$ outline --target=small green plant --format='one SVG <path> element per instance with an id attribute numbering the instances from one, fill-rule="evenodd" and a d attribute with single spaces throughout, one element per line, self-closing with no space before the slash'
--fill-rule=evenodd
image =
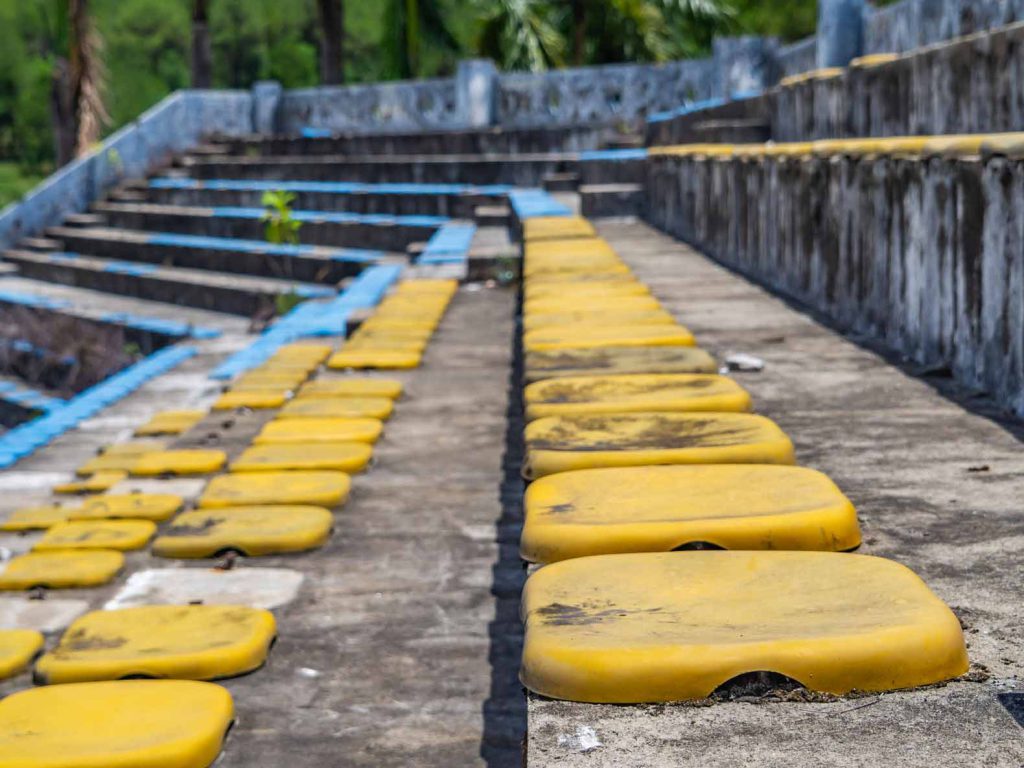
<path id="1" fill-rule="evenodd" d="M 276 244 L 299 244 L 299 233 L 302 223 L 293 218 L 291 206 L 295 199 L 295 194 L 281 190 L 265 192 L 262 197 L 262 204 L 266 210 L 262 218 L 265 225 L 265 238 L 268 242 Z"/>
<path id="2" fill-rule="evenodd" d="M 304 300 L 296 292 L 292 291 L 287 293 L 279 294 L 275 297 L 275 309 L 277 316 L 284 316 Z"/>

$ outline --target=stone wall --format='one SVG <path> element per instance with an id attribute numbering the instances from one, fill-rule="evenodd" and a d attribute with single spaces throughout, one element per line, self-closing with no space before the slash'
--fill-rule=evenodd
<path id="1" fill-rule="evenodd" d="M 950 372 L 961 384 L 988 393 L 1008 409 L 1024 416 L 1024 160 L 1001 157 L 976 158 L 854 157 L 773 157 L 716 159 L 667 155 L 650 157 L 647 170 L 648 217 L 654 225 L 698 247 L 728 265 L 828 316 L 840 328 L 881 340 L 887 347 L 930 369 Z"/>
<path id="2" fill-rule="evenodd" d="M 866 13 L 864 21 L 864 43 L 865 53 L 901 52 L 1012 23 L 1024 20 L 1024 0 L 904 0 L 898 3 Z"/>
<path id="3" fill-rule="evenodd" d="M 98 148 L 57 171 L 17 203 L 11 204 L 0 213 L 0 247 L 9 247 L 24 237 L 35 235 L 47 227 L 60 223 L 67 214 L 83 211 L 110 188 L 124 179 L 141 176 L 169 160 L 171 156 L 193 146 L 206 134 L 243 135 L 252 131 L 253 98 L 248 91 L 179 91 L 168 97 L 104 141 Z"/>

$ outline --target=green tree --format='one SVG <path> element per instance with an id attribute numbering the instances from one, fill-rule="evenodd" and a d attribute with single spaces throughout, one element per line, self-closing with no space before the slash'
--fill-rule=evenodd
<path id="1" fill-rule="evenodd" d="M 563 64 L 565 43 L 554 22 L 552 10 L 549 4 L 536 0 L 489 0 L 481 4 L 485 10 L 476 49 L 478 54 L 494 60 L 502 69 L 510 70 L 540 71 Z"/>
<path id="2" fill-rule="evenodd" d="M 438 0 L 386 0 L 381 47 L 385 69 L 388 76 L 399 79 L 408 79 L 424 75 L 423 50 L 428 46 L 438 54 L 456 54 L 460 47 L 445 17 L 444 9 Z"/>

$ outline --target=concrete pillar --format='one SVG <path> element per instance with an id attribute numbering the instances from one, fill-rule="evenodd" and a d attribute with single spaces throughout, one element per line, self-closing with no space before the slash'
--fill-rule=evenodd
<path id="1" fill-rule="evenodd" d="M 496 107 L 498 72 L 494 63 L 488 59 L 459 61 L 456 75 L 456 102 L 457 114 L 461 116 L 464 126 L 471 127 L 486 127 L 494 124 L 496 120 Z"/>
<path id="2" fill-rule="evenodd" d="M 252 88 L 252 115 L 253 131 L 258 134 L 271 135 L 276 132 L 278 110 L 283 90 L 282 85 L 276 81 L 261 81 L 254 84 Z"/>
<path id="3" fill-rule="evenodd" d="M 817 68 L 836 67 L 844 67 L 854 58 L 862 55 L 864 48 L 864 16 L 866 5 L 865 0 L 818 0 L 817 52 Z"/>
<path id="4" fill-rule="evenodd" d="M 776 39 L 754 36 L 716 37 L 713 42 L 713 57 L 718 78 L 714 95 L 723 98 L 729 98 L 735 94 L 758 93 L 775 80 L 775 53 L 778 44 Z"/>

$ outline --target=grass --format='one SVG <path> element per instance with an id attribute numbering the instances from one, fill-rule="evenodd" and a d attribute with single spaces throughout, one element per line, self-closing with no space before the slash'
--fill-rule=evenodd
<path id="1" fill-rule="evenodd" d="M 9 162 L 0 162 L 0 208 L 18 200 L 40 182 L 45 176 L 32 172 L 26 172 L 17 163 Z"/>

